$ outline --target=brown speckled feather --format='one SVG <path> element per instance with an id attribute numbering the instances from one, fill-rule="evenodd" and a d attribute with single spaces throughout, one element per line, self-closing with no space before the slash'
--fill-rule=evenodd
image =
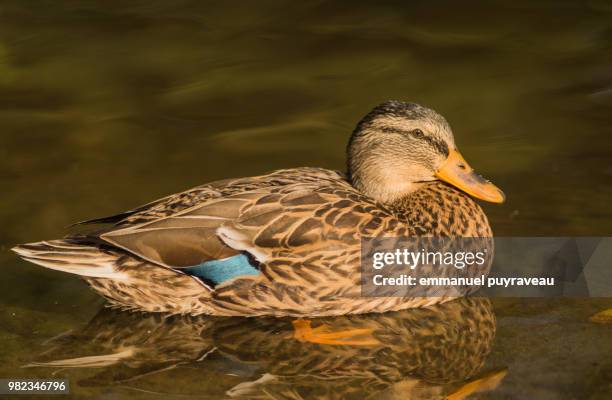
<path id="1" fill-rule="evenodd" d="M 384 206 L 358 192 L 337 172 L 312 168 L 299 168 L 279 171 L 263 176 L 215 182 L 161 200 L 130 215 L 99 235 L 109 246 L 80 244 L 78 238 L 23 246 L 21 251 L 25 257 L 55 269 L 70 268 L 35 258 L 42 252 L 49 252 L 48 245 L 65 257 L 75 258 L 85 251 L 115 260 L 111 278 L 82 273 L 91 285 L 114 304 L 124 308 L 197 314 L 204 313 L 219 315 L 332 315 L 394 310 L 436 303 L 440 298 L 365 298 L 360 296 L 360 236 L 394 236 L 437 235 L 491 236 L 487 221 L 479 206 L 464 194 L 440 182 L 432 183 L 392 207 Z M 233 278 L 213 288 L 181 272 L 181 268 L 237 254 L 244 251 L 258 260 L 260 275 Z"/>
<path id="2" fill-rule="evenodd" d="M 297 248 L 307 252 L 346 248 L 346 241 L 354 242 L 363 234 L 375 236 L 383 233 L 392 234 L 396 232 L 410 234 L 410 227 L 398 219 L 393 212 L 359 193 L 339 174 L 332 171 L 309 168 L 276 171 L 264 176 L 224 181 L 207 185 L 179 194 L 119 222 L 114 229 L 99 236 L 106 241 L 152 262 L 171 267 L 183 267 L 236 254 L 237 250 L 252 251 L 255 256 L 276 258 L 289 251 L 294 255 Z"/>
<path id="3" fill-rule="evenodd" d="M 497 187 L 475 173 L 457 150 L 451 128 L 445 118 L 432 110 L 414 103 L 387 101 L 375 107 L 359 121 L 349 140 L 347 148 L 347 175 L 319 168 L 296 168 L 276 171 L 266 175 L 213 182 L 160 199 L 126 212 L 85 222 L 113 224 L 105 228 L 56 240 L 19 245 L 12 249 L 25 259 L 42 266 L 83 276 L 91 286 L 117 307 L 135 310 L 178 313 L 224 315 L 325 316 L 392 311 L 438 303 L 470 292 L 463 286 L 460 291 L 442 289 L 425 297 L 416 297 L 404 292 L 401 296 L 369 297 L 361 295 L 361 242 L 363 238 L 402 237 L 493 237 L 483 210 L 466 193 L 487 201 L 502 202 L 505 196 Z M 469 269 L 466 274 L 487 273 L 493 254 L 491 250 L 484 266 Z"/>

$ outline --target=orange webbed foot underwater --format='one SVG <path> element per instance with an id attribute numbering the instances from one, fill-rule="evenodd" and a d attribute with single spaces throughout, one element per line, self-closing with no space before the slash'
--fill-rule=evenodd
<path id="1" fill-rule="evenodd" d="M 364 346 L 374 346 L 381 343 L 372 335 L 373 329 L 367 328 L 342 330 L 338 331 L 331 331 L 327 325 L 323 324 L 313 328 L 310 320 L 299 319 L 292 322 L 294 330 L 293 338 L 302 342 L 306 342 L 318 344 L 333 345 Z"/>

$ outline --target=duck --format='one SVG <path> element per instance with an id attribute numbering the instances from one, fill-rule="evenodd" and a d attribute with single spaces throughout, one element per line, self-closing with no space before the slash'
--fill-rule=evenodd
<path id="1" fill-rule="evenodd" d="M 305 399 L 372 398 L 459 399 L 478 391 L 490 390 L 505 375 L 505 367 L 498 371 L 486 369 L 486 361 L 492 349 L 496 332 L 496 320 L 493 306 L 488 298 L 464 297 L 454 301 L 423 308 L 415 308 L 395 312 L 325 317 L 314 320 L 311 329 L 328 332 L 351 332 L 351 336 L 329 340 L 325 343 L 310 343 L 294 333 L 295 319 L 270 317 L 250 318 L 219 318 L 200 316 L 131 313 L 104 307 L 85 325 L 46 341 L 41 354 L 36 355 L 24 366 L 43 374 L 51 369 L 61 372 L 63 378 L 78 378 L 79 386 L 106 388 L 129 387 L 149 393 L 151 390 L 196 395 L 204 394 L 237 399 Z M 207 381 L 214 385 L 193 385 L 193 380 L 202 381 Z M 185 384 L 176 386 L 176 378 Z"/>
<path id="2" fill-rule="evenodd" d="M 81 225 L 97 224 L 97 228 L 55 239 L 18 245 L 12 249 L 24 259 L 44 267 L 80 276 L 113 307 L 130 310 L 176 314 L 231 316 L 319 317 L 396 311 L 448 301 L 450 296 L 413 296 L 363 297 L 360 290 L 360 253 L 362 237 L 492 237 L 492 231 L 486 215 L 475 199 L 496 203 L 504 202 L 505 196 L 499 188 L 476 173 L 459 152 L 450 126 L 444 117 L 432 109 L 410 102 L 388 101 L 376 106 L 358 122 L 347 143 L 347 172 L 310 167 L 284 169 L 258 176 L 220 180 L 171 195 L 119 214 L 83 221 Z"/>

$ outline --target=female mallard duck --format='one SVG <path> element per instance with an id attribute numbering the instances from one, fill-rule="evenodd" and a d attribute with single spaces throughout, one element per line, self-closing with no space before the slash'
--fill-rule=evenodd
<path id="1" fill-rule="evenodd" d="M 491 229 L 483 211 L 467 194 L 490 202 L 502 202 L 505 196 L 498 188 L 475 173 L 456 149 L 451 128 L 443 117 L 431 109 L 412 103 L 390 101 L 377 106 L 358 123 L 348 143 L 348 176 L 326 169 L 300 168 L 281 170 L 262 176 L 218 181 L 163 198 L 130 211 L 83 223 L 112 223 L 109 228 L 56 240 L 20 245 L 13 249 L 25 259 L 45 267 L 81 275 L 97 291 L 117 307 L 154 312 L 224 315 L 325 316 L 398 310 L 432 304 L 440 298 L 374 297 L 360 296 L 360 236 L 447 236 L 492 237 Z"/>

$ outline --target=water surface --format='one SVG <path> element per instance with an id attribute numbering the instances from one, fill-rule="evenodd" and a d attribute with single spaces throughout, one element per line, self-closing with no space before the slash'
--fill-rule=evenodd
<path id="1" fill-rule="evenodd" d="M 77 278 L 24 263 L 7 250 L 16 243 L 61 237 L 72 222 L 125 210 L 148 201 L 211 180 L 262 173 L 273 169 L 305 165 L 344 169 L 344 145 L 356 121 L 374 105 L 388 99 L 413 100 L 439 110 L 451 123 L 460 149 L 475 168 L 503 188 L 509 199 L 503 206 L 484 205 L 496 235 L 609 235 L 612 231 L 609 202 L 612 197 L 612 7 L 604 1 L 469 5 L 452 2 L 351 2 L 280 3 L 177 2 L 145 1 L 119 7 L 73 2 L 0 3 L 0 221 L 0 262 L 4 271 L 0 283 L 0 377 L 69 377 L 74 397 L 184 398 L 185 393 L 207 398 L 239 397 L 248 398 L 363 398 L 371 396 L 430 398 L 577 398 L 612 398 L 610 325 L 592 323 L 588 317 L 612 306 L 610 299 L 497 299 L 477 305 L 456 303 L 452 312 L 418 310 L 394 316 L 347 317 L 325 322 L 331 326 L 372 327 L 377 344 L 364 347 L 340 345 L 312 347 L 291 337 L 290 320 L 170 319 L 102 310 L 104 302 Z M 35 363 L 91 357 L 100 364 L 41 366 Z M 466 318 L 453 318 L 462 306 Z"/>

